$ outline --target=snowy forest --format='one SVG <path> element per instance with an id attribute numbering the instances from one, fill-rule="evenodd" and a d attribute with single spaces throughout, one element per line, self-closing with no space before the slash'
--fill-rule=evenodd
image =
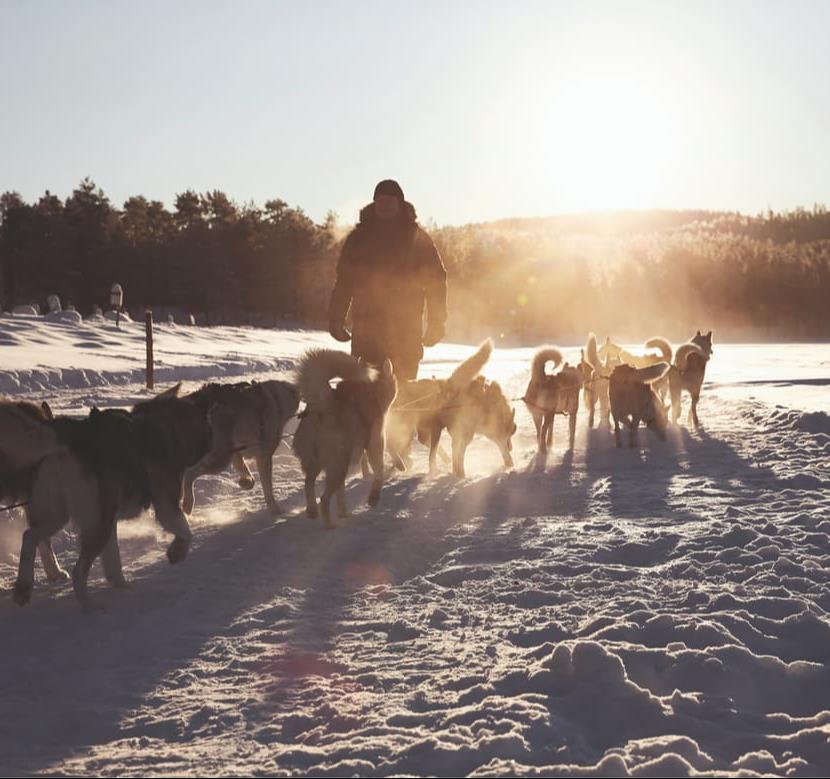
<path id="1" fill-rule="evenodd" d="M 715 328 L 723 338 L 768 340 L 815 339 L 830 336 L 830 211 L 822 205 L 812 209 L 752 216 L 710 211 L 627 211 L 543 218 L 528 218 L 441 227 L 422 219 L 440 250 L 450 276 L 450 337 L 474 339 L 487 332 L 514 340 L 582 337 L 589 328 L 635 339 L 653 331 L 684 338 L 690 326 Z M 52 292 L 84 314 L 105 303 L 111 283 L 120 282 L 126 291 L 125 307 L 135 314 L 148 307 L 180 316 L 194 314 L 198 323 L 323 326 L 340 244 L 349 228 L 332 213 L 320 224 L 279 198 L 241 205 L 219 190 L 200 193 L 188 189 L 177 195 L 172 208 L 140 195 L 129 197 L 119 209 L 91 179 L 84 179 L 66 200 L 48 192 L 31 204 L 11 190 L 0 197 L 0 305 L 4 310 L 23 303 L 43 303 Z M 416 204 L 422 215 L 429 212 L 428 204 Z"/>

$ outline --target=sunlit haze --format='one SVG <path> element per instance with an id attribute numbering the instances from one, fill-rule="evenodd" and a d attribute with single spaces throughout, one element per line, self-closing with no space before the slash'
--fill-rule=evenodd
<path id="1" fill-rule="evenodd" d="M 320 221 L 331 208 L 350 223 L 380 177 L 396 177 L 423 216 L 441 224 L 611 208 L 702 208 L 756 213 L 769 207 L 781 210 L 827 201 L 830 178 L 830 92 L 822 80 L 830 70 L 830 4 L 816 2 L 646 3 L 287 3 L 143 3 L 132 7 L 105 3 L 2 3 L 0 30 L 3 121 L 0 125 L 0 185 L 32 200 L 47 188 L 65 197 L 83 176 L 90 176 L 118 203 L 138 192 L 171 204 L 177 191 L 222 189 L 240 203 L 282 197 Z"/>

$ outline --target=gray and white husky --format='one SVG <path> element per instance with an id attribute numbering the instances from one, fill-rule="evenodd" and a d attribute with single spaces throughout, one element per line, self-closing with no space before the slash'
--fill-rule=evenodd
<path id="1" fill-rule="evenodd" d="M 324 349 L 308 351 L 300 363 L 297 375 L 297 384 L 302 398 L 307 404 L 294 437 L 293 447 L 305 475 L 305 489 L 308 518 L 316 518 L 318 514 L 315 486 L 316 479 L 320 472 L 325 472 L 326 481 L 319 507 L 327 528 L 332 526 L 330 507 L 332 497 L 336 496 L 339 516 L 349 514 L 345 502 L 345 482 L 350 466 L 360 460 L 365 452 L 372 470 L 373 480 L 367 503 L 373 507 L 379 501 L 383 478 L 383 461 L 386 415 L 397 394 L 397 384 L 390 361 L 386 360 L 378 371 L 344 352 Z M 341 380 L 335 389 L 330 384 L 335 378 Z"/>
<path id="2" fill-rule="evenodd" d="M 273 495 L 272 458 L 282 439 L 284 428 L 289 419 L 296 415 L 299 403 L 298 390 L 287 381 L 272 380 L 263 382 L 242 382 L 234 384 L 206 384 L 196 394 L 205 394 L 208 408 L 205 422 L 210 427 L 211 447 L 204 457 L 184 472 L 183 509 L 188 516 L 194 508 L 193 483 L 204 474 L 221 472 L 231 463 L 239 475 L 239 486 L 245 489 L 253 489 L 254 479 L 245 461 L 246 457 L 255 459 L 267 508 L 276 515 L 281 510 Z"/>

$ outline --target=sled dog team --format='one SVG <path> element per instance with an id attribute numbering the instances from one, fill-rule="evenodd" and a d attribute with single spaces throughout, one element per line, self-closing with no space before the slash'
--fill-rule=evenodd
<path id="1" fill-rule="evenodd" d="M 35 554 L 39 553 L 48 581 L 70 578 L 58 564 L 49 539 L 72 518 L 79 530 L 80 552 L 70 579 L 83 610 L 92 608 L 86 585 L 91 564 L 100 555 L 106 579 L 114 587 L 124 586 L 117 536 L 117 519 L 136 516 L 151 506 L 160 525 L 174 537 L 166 552 L 171 564 L 186 558 L 192 537 L 187 518 L 194 508 L 193 483 L 199 476 L 235 467 L 242 490 L 255 486 L 245 458 L 255 458 L 266 503 L 275 514 L 281 511 L 273 496 L 272 458 L 290 418 L 300 416 L 292 445 L 304 472 L 307 515 L 332 525 L 331 501 L 335 498 L 338 516 L 346 516 L 345 482 L 351 464 L 360 459 L 365 476 L 372 476 L 368 505 L 378 504 L 384 477 L 384 450 L 400 471 L 411 466 L 410 450 L 415 438 L 429 449 L 430 471 L 435 471 L 437 457 L 449 458 L 438 443 L 445 428 L 450 435 L 452 473 L 464 477 L 465 451 L 477 433 L 497 445 L 506 467 L 513 466 L 511 438 L 516 431 L 515 410 L 499 384 L 480 375 L 494 348 L 488 339 L 447 378 L 398 382 L 389 361 L 375 369 L 343 352 L 325 349 L 309 350 L 300 361 L 295 384 L 284 381 L 208 384 L 186 395 L 178 385 L 129 409 L 93 409 L 86 418 L 55 417 L 46 403 L 0 401 L 0 500 L 25 502 L 28 524 L 22 540 L 14 600 L 24 606 L 33 591 Z M 546 453 L 553 440 L 553 419 L 558 413 L 569 416 L 570 444 L 573 448 L 580 388 L 592 427 L 598 402 L 601 426 L 613 419 L 617 446 L 621 445 L 620 424 L 628 425 L 632 447 L 641 421 L 664 439 L 669 416 L 663 400 L 668 390 L 673 423 L 679 418 L 682 390 L 691 394 L 690 420 L 698 427 L 697 405 L 707 363 L 712 353 L 712 333 L 698 333 L 672 355 L 670 343 L 659 337 L 645 343 L 660 354 L 633 355 L 607 339 L 601 349 L 591 333 L 578 366 L 567 365 L 556 347 L 543 347 L 533 356 L 529 383 L 523 399 L 535 423 L 539 453 Z M 326 481 L 319 504 L 316 495 L 316 479 L 322 471 Z M 548 362 L 558 372 L 546 373 Z"/>

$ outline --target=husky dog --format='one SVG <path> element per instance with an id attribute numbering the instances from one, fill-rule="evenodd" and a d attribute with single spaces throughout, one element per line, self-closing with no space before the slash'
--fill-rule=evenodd
<path id="1" fill-rule="evenodd" d="M 478 375 L 492 353 L 493 345 L 489 339 L 482 343 L 477 352 L 458 366 L 444 384 L 439 406 L 426 422 L 430 451 L 429 456 L 430 472 L 435 472 L 441 433 L 447 428 L 452 440 L 452 461 L 454 476 L 465 477 L 464 461 L 466 450 L 476 433 L 483 435 L 498 446 L 506 468 L 512 468 L 512 436 L 516 431 L 515 414 L 499 384 Z"/>
<path id="2" fill-rule="evenodd" d="M 614 368 L 620 364 L 619 357 L 607 354 L 603 360 L 598 353 L 596 336 L 590 332 L 585 348 L 583 360 L 591 370 L 591 377 L 584 386 L 584 402 L 589 413 L 589 429 L 593 429 L 594 413 L 595 407 L 598 401 L 600 410 L 600 427 L 610 428 L 609 385 L 609 377 Z M 587 369 L 582 369 L 583 377 L 587 375 Z M 606 345 L 610 343 L 610 339 L 606 339 Z"/>
<path id="3" fill-rule="evenodd" d="M 523 399 L 533 418 L 537 433 L 538 452 L 545 455 L 553 442 L 553 423 L 556 414 L 569 414 L 569 435 L 570 449 L 574 448 L 576 421 L 579 404 L 579 391 L 583 381 L 583 375 L 580 370 L 565 363 L 561 371 L 555 374 L 546 374 L 545 367 L 548 362 L 552 362 L 555 370 L 564 361 L 561 352 L 556 347 L 545 347 L 538 350 L 532 360 L 530 380 Z"/>
<path id="4" fill-rule="evenodd" d="M 205 395 L 208 407 L 206 422 L 211 432 L 211 448 L 202 459 L 185 471 L 183 511 L 189 515 L 194 507 L 193 483 L 198 477 L 208 473 L 218 473 L 232 463 L 239 474 L 239 486 L 245 489 L 253 489 L 254 479 L 245 461 L 246 456 L 255 458 L 266 503 L 271 513 L 280 513 L 280 508 L 273 496 L 272 465 L 273 456 L 281 440 L 286 422 L 297 413 L 300 398 L 295 387 L 288 382 L 275 380 L 260 383 L 243 382 L 229 385 L 207 384 L 196 393 Z"/>
<path id="5" fill-rule="evenodd" d="M 692 422 L 697 430 L 701 427 L 697 412 L 697 406 L 705 374 L 706 366 L 713 353 L 712 344 L 712 330 L 703 336 L 699 330 L 693 338 L 688 342 L 678 347 L 673 364 L 668 376 L 669 380 L 672 412 L 672 421 L 675 425 L 681 413 L 682 390 L 685 389 L 691 395 L 691 403 L 687 423 Z"/>
<path id="6" fill-rule="evenodd" d="M 597 373 L 590 363 L 586 360 L 585 353 L 585 349 L 580 349 L 580 362 L 578 366 L 583 390 L 583 402 L 589 415 L 588 422 L 588 430 L 593 429 L 595 412 L 595 408 L 598 398 L 598 393 L 594 379 Z"/>
<path id="7" fill-rule="evenodd" d="M 652 384 L 662 378 L 668 371 L 670 366 L 662 362 L 649 367 L 637 369 L 627 365 L 619 365 L 612 371 L 609 382 L 609 396 L 611 411 L 613 416 L 616 445 L 621 447 L 620 422 L 628 423 L 630 430 L 629 446 L 633 447 L 637 442 L 637 432 L 641 421 L 656 432 L 664 441 L 667 424 L 667 411 Z"/>
<path id="8" fill-rule="evenodd" d="M 22 470 L 13 468 L 0 453 L 0 501 L 15 503 L 27 503 L 31 492 L 32 482 L 35 476 L 36 466 L 29 467 Z M 69 574 L 59 566 L 51 546 L 51 538 L 45 538 L 38 543 L 38 550 L 47 580 L 51 582 L 69 579 Z M 11 402 L 20 412 L 29 416 L 36 421 L 46 421 L 54 418 L 50 406 L 44 401 L 40 406 L 23 401 Z M 0 401 L 4 405 L 10 402 Z"/>
<path id="9" fill-rule="evenodd" d="M 109 546 L 117 514 L 126 507 L 141 511 L 150 505 L 151 489 L 136 429 L 125 412 L 93 410 L 86 419 L 61 418 L 47 419 L 22 411 L 13 404 L 0 404 L 0 456 L 6 468 L 20 473 L 29 470 L 27 515 L 29 526 L 22 538 L 18 576 L 13 592 L 16 603 L 24 605 L 30 600 L 34 582 L 34 555 L 39 546 L 46 569 L 59 569 L 47 540 L 73 517 L 80 530 L 80 554 L 72 573 L 73 589 L 84 610 L 91 608 L 87 590 L 88 573 L 95 558 L 102 553 L 106 576 L 114 584 L 120 584 L 120 559 L 116 564 L 112 557 L 118 550 Z"/>
<path id="10" fill-rule="evenodd" d="M 480 345 L 477 351 L 457 366 L 448 379 L 429 379 L 399 382 L 397 398 L 390 411 L 387 423 L 387 447 L 396 466 L 404 471 L 411 461 L 409 454 L 414 433 L 426 447 L 431 447 L 431 434 L 436 417 L 447 406 L 458 406 L 460 394 L 469 388 L 491 356 L 493 345 L 489 339 Z M 446 458 L 443 448 L 437 447 L 437 453 Z M 435 469 L 434 457 L 430 464 L 431 472 Z"/>
<path id="11" fill-rule="evenodd" d="M 305 475 L 305 488 L 308 518 L 316 518 L 318 514 L 315 486 L 317 476 L 323 470 L 326 475 L 325 488 L 319 505 L 326 527 L 332 527 L 330 508 L 331 498 L 336 495 L 339 516 L 348 515 L 345 503 L 345 481 L 350 465 L 360 459 L 365 451 L 373 473 L 373 481 L 368 500 L 368 506 L 375 506 L 379 501 L 383 477 L 384 427 L 388 411 L 396 396 L 397 384 L 390 360 L 385 360 L 379 372 L 344 352 L 316 348 L 306 353 L 298 368 L 297 385 L 301 396 L 307 404 L 294 437 L 293 447 Z M 336 378 L 342 379 L 334 390 L 329 383 Z"/>
<path id="12" fill-rule="evenodd" d="M 609 336 L 599 352 L 600 356 L 604 356 L 605 360 L 612 360 L 618 364 L 624 364 L 636 368 L 645 368 L 661 362 L 672 364 L 672 348 L 669 342 L 664 338 L 657 336 L 645 341 L 644 349 L 657 349 L 659 354 L 652 353 L 643 355 L 637 355 L 612 342 Z M 653 385 L 663 400 L 668 390 L 668 375 L 664 377 Z"/>
<path id="13" fill-rule="evenodd" d="M 182 508 L 183 485 L 186 471 L 203 460 L 212 449 L 212 433 L 207 418 L 211 403 L 207 394 L 198 392 L 180 396 L 181 384 L 176 385 L 148 400 L 137 403 L 129 414 L 130 418 L 136 421 L 150 479 L 154 512 L 157 520 L 166 531 L 175 535 L 167 551 L 168 560 L 175 565 L 187 556 L 192 538 L 192 533 Z M 115 532 L 111 543 L 117 547 Z"/>

